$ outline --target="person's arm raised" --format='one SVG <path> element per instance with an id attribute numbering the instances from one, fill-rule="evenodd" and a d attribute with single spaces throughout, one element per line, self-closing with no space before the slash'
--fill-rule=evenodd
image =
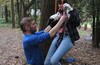
<path id="1" fill-rule="evenodd" d="M 51 29 L 52 28 L 56 25 L 61 16 L 62 15 L 58 12 L 55 14 L 50 16 L 50 17 L 47 24 L 48 25 L 45 29 L 44 31 L 47 32 L 49 32 Z"/>
<path id="2" fill-rule="evenodd" d="M 50 31 L 52 27 L 50 25 L 46 27 L 44 31 L 47 32 L 49 32 Z"/>
<path id="3" fill-rule="evenodd" d="M 51 38 L 54 37 L 54 36 L 58 31 L 62 24 L 67 20 L 67 16 L 65 12 L 64 12 L 57 24 L 52 28 L 49 32 Z"/>

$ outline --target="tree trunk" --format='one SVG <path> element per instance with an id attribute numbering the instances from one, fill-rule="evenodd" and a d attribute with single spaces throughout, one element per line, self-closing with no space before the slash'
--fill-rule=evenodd
<path id="1" fill-rule="evenodd" d="M 46 24 L 50 16 L 55 13 L 55 11 L 54 6 L 55 8 L 54 4 L 54 0 L 49 0 L 51 1 L 47 0 L 43 0 L 42 3 L 41 12 L 41 16 L 40 29 L 44 29 L 46 26 Z"/>
<path id="2" fill-rule="evenodd" d="M 40 28 L 41 29 L 45 29 L 47 22 L 50 16 L 55 13 L 55 11 L 54 0 L 42 0 L 42 2 L 41 6 L 42 4 L 41 11 L 42 12 L 41 15 Z M 51 41 L 49 39 L 49 42 L 46 42 L 42 44 L 42 46 L 44 57 L 46 56 L 48 49 L 50 45 Z"/>
<path id="3" fill-rule="evenodd" d="M 12 28 L 15 28 L 15 16 L 14 9 L 14 5 L 13 0 L 11 0 L 11 5 L 12 17 Z"/>
<path id="4" fill-rule="evenodd" d="M 99 14 L 100 13 L 99 6 L 99 0 L 97 0 L 97 15 L 96 19 L 97 17 L 96 26 L 96 47 L 99 48 L 99 46 L 100 40 L 99 42 L 100 37 L 99 39 L 100 36 L 99 33 L 100 35 L 99 30 L 100 32 L 100 27 L 99 29 L 100 25 Z"/>
<path id="5" fill-rule="evenodd" d="M 34 18 L 35 16 L 35 20 L 36 22 L 36 17 L 37 5 L 37 1 L 35 1 L 35 13 Z"/>
<path id="6" fill-rule="evenodd" d="M 19 5 L 19 1 L 17 0 L 16 1 L 17 5 L 17 9 L 18 17 L 18 25 L 19 25 L 21 20 L 20 13 Z"/>
<path id="7" fill-rule="evenodd" d="M 92 7 L 93 11 L 92 9 L 93 13 L 93 24 L 92 28 L 93 26 L 92 35 L 92 45 L 95 46 L 94 43 L 95 45 L 95 13 L 96 15 L 95 10 L 95 4 L 94 0 L 92 0 L 93 9 Z"/>
<path id="8" fill-rule="evenodd" d="M 21 15 L 21 19 L 24 17 L 26 17 L 26 11 L 24 3 L 24 0 L 20 0 L 20 9 Z"/>
<path id="9" fill-rule="evenodd" d="M 8 20 L 8 10 L 6 5 L 4 6 L 5 8 L 5 21 L 7 24 Z"/>
<path id="10" fill-rule="evenodd" d="M 96 29 L 95 34 L 96 32 L 94 39 L 94 43 L 95 41 L 94 46 L 95 47 L 99 48 L 100 39 L 99 41 L 100 37 L 100 34 L 99 36 L 100 32 L 100 23 L 99 16 L 100 12 L 99 7 L 100 4 L 99 3 L 100 1 L 98 0 L 96 2 L 97 6 L 96 7 L 96 15 L 97 13 L 96 20 Z"/>

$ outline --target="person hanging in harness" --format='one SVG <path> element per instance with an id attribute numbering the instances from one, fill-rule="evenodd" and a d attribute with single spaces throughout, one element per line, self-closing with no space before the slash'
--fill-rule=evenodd
<path id="1" fill-rule="evenodd" d="M 67 16 L 64 12 L 62 16 L 59 15 L 58 17 L 55 17 L 55 19 L 61 19 L 56 23 L 58 24 L 54 25 L 54 21 L 44 29 L 45 30 L 39 31 L 37 33 L 37 25 L 35 20 L 29 17 L 26 17 L 22 19 L 20 23 L 20 27 L 24 35 L 23 36 L 22 44 L 23 46 L 24 52 L 26 59 L 26 61 L 27 65 L 43 65 L 44 61 L 43 63 L 44 60 L 43 59 L 42 51 L 40 45 L 40 44 L 48 39 L 49 39 L 55 36 L 55 35 L 58 31 L 63 22 L 67 22 L 65 21 L 67 18 Z"/>
<path id="2" fill-rule="evenodd" d="M 64 3 L 62 7 L 62 5 L 59 5 L 59 11 L 55 14 L 51 16 L 48 22 L 48 26 L 50 24 L 51 20 L 55 20 L 53 17 L 57 16 L 58 13 L 62 14 L 63 11 L 67 11 L 66 12 L 68 19 L 66 23 L 63 23 L 63 24 L 56 35 L 56 36 L 52 42 L 51 46 L 50 47 L 45 60 L 44 65 L 60 65 L 62 64 L 58 61 L 73 47 L 75 41 L 79 39 L 80 37 L 78 32 L 76 28 L 77 27 L 80 25 L 80 18 L 78 13 L 76 9 L 73 9 L 67 2 L 66 4 L 66 0 L 65 1 Z"/>

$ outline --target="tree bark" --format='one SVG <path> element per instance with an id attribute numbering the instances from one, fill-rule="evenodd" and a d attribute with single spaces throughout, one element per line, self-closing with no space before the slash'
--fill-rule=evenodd
<path id="1" fill-rule="evenodd" d="M 12 17 L 12 28 L 15 28 L 15 17 L 14 8 L 14 4 L 13 0 L 11 0 L 11 5 Z"/>
<path id="2" fill-rule="evenodd" d="M 92 9 L 93 13 L 92 17 L 93 15 L 93 23 L 92 28 L 93 26 L 92 35 L 92 45 L 95 46 L 94 43 L 95 45 L 95 13 L 96 15 L 95 10 L 95 1 L 93 0 L 92 1 L 93 8 Z"/>
<path id="3" fill-rule="evenodd" d="M 100 32 L 100 27 L 99 29 L 100 25 L 99 14 L 100 13 L 99 6 L 99 0 L 97 0 L 97 15 L 96 19 L 97 17 L 96 26 L 96 47 L 99 48 L 99 46 L 100 40 L 99 42 L 100 37 L 99 39 L 100 36 L 99 33 L 100 35 L 99 30 Z"/>
<path id="4" fill-rule="evenodd" d="M 47 22 L 50 16 L 55 13 L 55 6 L 54 6 L 54 0 L 42 0 L 42 3 L 41 4 L 42 7 L 41 7 L 41 21 L 40 21 L 40 29 L 45 29 Z M 43 54 L 44 54 L 44 58 L 46 55 L 47 54 L 48 48 L 49 48 L 51 41 L 49 40 L 48 41 L 42 44 Z M 48 42 L 49 41 L 49 42 Z"/>
<path id="5" fill-rule="evenodd" d="M 5 21 L 7 24 L 8 20 L 8 12 L 7 5 L 3 6 L 5 7 Z"/>
<path id="6" fill-rule="evenodd" d="M 95 47 L 99 48 L 100 40 L 99 41 L 100 38 L 100 34 L 99 36 L 100 32 L 100 20 L 99 20 L 100 8 L 99 6 L 100 4 L 99 5 L 100 1 L 98 0 L 96 0 L 96 5 L 97 3 L 96 8 L 96 23 L 95 30 L 94 34 L 95 32 L 94 38 L 93 47 Z"/>
<path id="7" fill-rule="evenodd" d="M 17 9 L 18 17 L 18 25 L 19 25 L 21 20 L 20 13 L 19 5 L 19 1 L 17 0 L 16 1 L 17 5 Z"/>
<path id="8" fill-rule="evenodd" d="M 54 6 L 55 8 L 54 4 L 54 0 L 49 0 L 51 1 L 47 0 L 42 0 L 42 2 L 41 7 L 42 5 L 41 10 L 41 16 L 40 29 L 44 29 L 46 26 L 46 24 L 50 16 L 55 13 L 55 11 Z"/>
<path id="9" fill-rule="evenodd" d="M 36 22 L 36 17 L 37 5 L 37 1 L 35 1 L 35 13 L 34 18 L 35 16 L 35 20 Z"/>

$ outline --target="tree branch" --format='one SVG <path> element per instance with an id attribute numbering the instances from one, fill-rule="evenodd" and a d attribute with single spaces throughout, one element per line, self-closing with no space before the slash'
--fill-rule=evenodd
<path id="1" fill-rule="evenodd" d="M 36 0 L 31 0 L 31 2 L 27 5 L 25 7 L 26 11 L 31 7 Z"/>

